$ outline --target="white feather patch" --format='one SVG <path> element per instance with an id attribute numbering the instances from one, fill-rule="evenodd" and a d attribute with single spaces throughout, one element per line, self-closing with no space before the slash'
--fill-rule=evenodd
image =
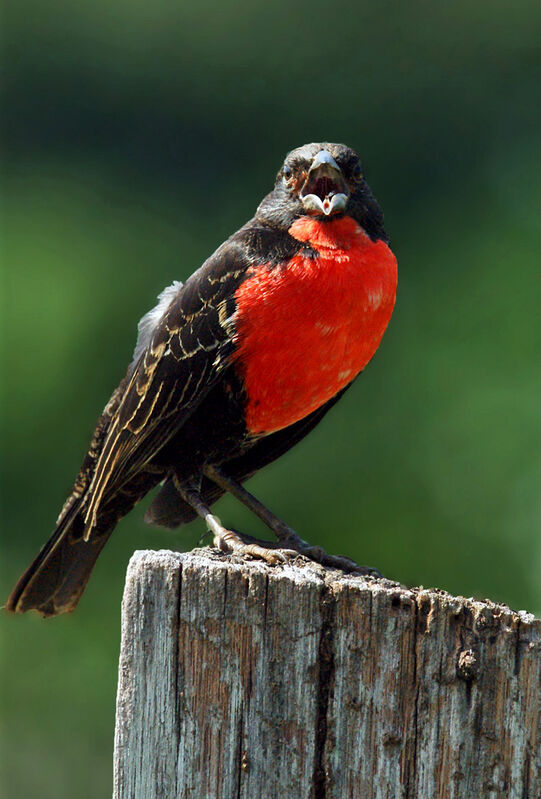
<path id="1" fill-rule="evenodd" d="M 165 288 L 158 296 L 158 301 L 157 305 L 144 315 L 140 320 L 138 324 L 138 336 L 134 352 L 132 361 L 129 368 L 130 373 L 150 342 L 153 334 L 161 319 L 171 303 L 181 289 L 184 284 L 180 281 L 174 281 L 173 284 Z"/>

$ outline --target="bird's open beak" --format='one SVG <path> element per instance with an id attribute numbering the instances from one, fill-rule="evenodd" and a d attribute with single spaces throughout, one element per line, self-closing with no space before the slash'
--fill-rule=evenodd
<path id="1" fill-rule="evenodd" d="M 346 207 L 349 195 L 349 189 L 340 168 L 330 153 L 322 149 L 315 157 L 310 168 L 305 182 L 300 192 L 300 198 L 304 208 L 308 213 L 316 215 L 321 214 L 327 216 L 343 212 Z"/>

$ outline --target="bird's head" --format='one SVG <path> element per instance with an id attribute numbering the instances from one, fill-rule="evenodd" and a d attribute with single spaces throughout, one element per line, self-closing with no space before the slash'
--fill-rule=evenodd
<path id="1" fill-rule="evenodd" d="M 287 230 L 296 219 L 305 216 L 315 217 L 324 222 L 343 216 L 352 216 L 372 239 L 387 238 L 383 226 L 383 214 L 364 179 L 360 160 L 355 151 L 343 144 L 321 143 L 310 143 L 291 151 L 287 156 L 277 176 L 274 189 L 260 204 L 256 217 L 267 224 Z"/>

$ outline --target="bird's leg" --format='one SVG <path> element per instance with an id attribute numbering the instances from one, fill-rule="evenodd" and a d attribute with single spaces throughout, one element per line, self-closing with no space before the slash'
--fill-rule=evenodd
<path id="1" fill-rule="evenodd" d="M 331 568 L 338 568 L 348 572 L 353 572 L 381 576 L 380 572 L 376 569 L 359 565 L 354 561 L 346 557 L 329 555 L 322 547 L 312 546 L 298 536 L 296 532 L 272 512 L 239 483 L 228 475 L 220 468 L 213 466 L 206 466 L 204 470 L 205 475 L 219 486 L 233 495 L 256 515 L 275 533 L 280 545 L 287 548 L 286 552 L 294 551 Z"/>
<path id="2" fill-rule="evenodd" d="M 225 528 L 221 523 L 218 517 L 214 515 L 201 499 L 200 493 L 191 486 L 180 481 L 177 476 L 173 474 L 173 482 L 177 491 L 184 501 L 192 507 L 200 517 L 204 519 L 209 530 L 214 535 L 214 545 L 223 551 L 264 560 L 271 564 L 287 562 L 288 555 L 296 555 L 295 551 L 288 553 L 279 549 L 268 546 L 264 546 L 255 539 L 248 536 L 242 536 L 236 532 Z"/>

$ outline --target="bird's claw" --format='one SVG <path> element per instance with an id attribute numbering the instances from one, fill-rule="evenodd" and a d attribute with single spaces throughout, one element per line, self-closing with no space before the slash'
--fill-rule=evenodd
<path id="1" fill-rule="evenodd" d="M 291 557 L 297 557 L 298 553 L 292 550 L 284 549 L 267 542 L 259 542 L 250 536 L 244 535 L 231 530 L 227 530 L 222 534 L 216 534 L 214 537 L 214 545 L 223 552 L 226 552 L 244 557 L 262 560 L 271 565 L 275 565 L 287 563 Z"/>
<path id="2" fill-rule="evenodd" d="M 351 559 L 344 556 L 329 555 L 321 546 L 311 545 L 304 541 L 293 531 L 281 536 L 278 544 L 259 541 L 251 536 L 234 531 L 224 529 L 223 533 L 215 533 L 214 538 L 214 544 L 220 551 L 264 561 L 270 565 L 285 564 L 299 556 L 303 556 L 328 568 L 339 569 L 347 573 L 368 576 L 382 577 L 381 573 L 377 569 L 360 565 Z"/>
<path id="3" fill-rule="evenodd" d="M 310 545 L 294 533 L 290 533 L 281 541 L 293 547 L 297 553 L 319 563 L 325 567 L 339 569 L 347 573 L 369 576 L 382 577 L 381 573 L 377 569 L 360 565 L 348 557 L 337 555 L 329 555 L 322 547 L 315 545 Z"/>

